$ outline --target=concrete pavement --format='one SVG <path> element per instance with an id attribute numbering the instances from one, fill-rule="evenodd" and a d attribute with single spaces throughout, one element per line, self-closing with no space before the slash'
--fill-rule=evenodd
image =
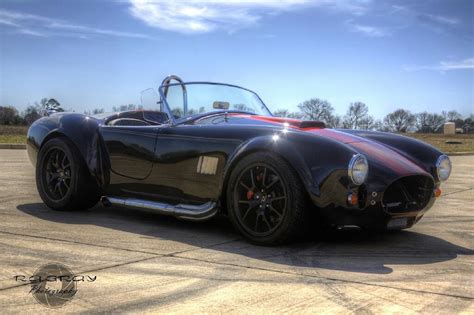
<path id="1" fill-rule="evenodd" d="M 443 195 L 420 223 L 410 230 L 373 236 L 357 231 L 336 232 L 291 245 L 271 248 L 254 246 L 243 241 L 224 218 L 202 223 L 184 222 L 154 214 L 128 209 L 96 207 L 86 212 L 65 213 L 52 211 L 42 204 L 35 187 L 34 172 L 24 150 L 0 150 L 0 309 L 2 313 L 33 312 L 175 312 L 182 313 L 265 312 L 418 313 L 474 313 L 474 307 L 474 197 L 474 156 L 452 156 L 454 168 L 450 180 L 442 187 Z M 98 276 L 95 282 L 78 284 L 78 293 L 70 303 L 56 310 L 46 308 L 38 304 L 28 292 L 30 288 L 14 281 L 14 275 L 31 274 L 40 266 L 49 262 L 63 263 L 77 273 Z"/>

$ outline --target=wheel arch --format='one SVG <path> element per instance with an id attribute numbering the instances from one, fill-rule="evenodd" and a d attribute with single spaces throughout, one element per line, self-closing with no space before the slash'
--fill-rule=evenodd
<path id="1" fill-rule="evenodd" d="M 104 186 L 108 178 L 104 171 L 106 169 L 104 166 L 107 162 L 106 158 L 108 155 L 102 138 L 99 131 L 99 122 L 84 115 L 72 113 L 65 113 L 43 118 L 31 126 L 28 132 L 28 138 L 27 142 L 28 153 L 33 164 L 36 166 L 37 155 L 46 142 L 58 137 L 65 137 L 73 144 L 78 151 L 90 174 L 97 182 L 100 187 Z"/>
<path id="2" fill-rule="evenodd" d="M 227 210 L 226 199 L 230 176 L 236 167 L 245 157 L 258 152 L 265 152 L 273 154 L 281 158 L 289 164 L 292 169 L 301 181 L 306 189 L 306 193 L 310 193 L 313 182 L 310 170 L 299 153 L 295 150 L 294 145 L 287 140 L 276 141 L 270 136 L 261 136 L 263 137 L 258 137 L 244 143 L 230 156 L 224 170 L 223 180 L 220 189 L 219 203 L 222 209 L 226 214 Z"/>

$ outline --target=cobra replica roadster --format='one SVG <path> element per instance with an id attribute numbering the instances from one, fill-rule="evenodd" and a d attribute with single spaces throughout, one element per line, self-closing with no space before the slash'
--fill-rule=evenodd
<path id="1" fill-rule="evenodd" d="M 188 220 L 207 220 L 220 212 L 228 216 L 235 227 L 247 240 L 259 244 L 276 244 L 290 241 L 307 229 L 324 224 L 337 227 L 352 226 L 380 230 L 409 228 L 419 221 L 441 193 L 440 184 L 449 178 L 451 170 L 450 159 L 434 147 L 411 138 L 395 134 L 369 131 L 328 129 L 322 122 L 274 117 L 256 93 L 234 85 L 203 82 L 184 83 L 178 76 L 168 76 L 157 91 L 147 89 L 141 98 L 153 100 L 140 110 L 90 116 L 77 113 L 56 113 L 40 119 L 29 128 L 27 144 L 29 158 L 36 167 L 36 183 L 40 196 L 46 205 L 55 210 L 80 210 L 94 207 L 101 199 L 102 205 L 146 209 Z"/>

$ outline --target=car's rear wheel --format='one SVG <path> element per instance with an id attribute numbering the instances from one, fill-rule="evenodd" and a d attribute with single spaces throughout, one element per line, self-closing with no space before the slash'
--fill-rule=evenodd
<path id="1" fill-rule="evenodd" d="M 308 202 L 305 190 L 300 180 L 291 167 L 285 160 L 273 154 L 265 152 L 257 152 L 249 155 L 241 160 L 232 172 L 229 181 L 227 192 L 227 203 L 229 215 L 233 224 L 246 239 L 256 244 L 267 245 L 286 243 L 303 234 L 307 221 L 307 210 Z"/>
<path id="2" fill-rule="evenodd" d="M 63 137 L 60 137 L 52 139 L 45 143 L 39 151 L 36 170 L 36 182 L 38 191 L 44 203 L 49 207 L 55 210 L 67 211 L 68 210 L 83 210 L 92 207 L 98 202 L 100 195 L 97 185 L 92 179 L 79 152 L 69 139 Z"/>

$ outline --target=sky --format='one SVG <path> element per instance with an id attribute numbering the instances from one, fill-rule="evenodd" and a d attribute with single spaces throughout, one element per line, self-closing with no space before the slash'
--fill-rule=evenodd
<path id="1" fill-rule="evenodd" d="M 430 0 L 424 1 L 376 0 L 175 0 L 0 0 L 0 106 L 11 105 L 22 110 L 44 97 L 57 99 L 65 108 L 80 111 L 102 108 L 109 110 L 114 106 L 124 104 L 140 104 L 140 92 L 146 88 L 157 87 L 167 74 L 177 74 L 187 81 L 212 81 L 241 85 L 258 93 L 271 110 L 287 109 L 295 112 L 299 103 L 313 97 L 329 100 L 338 114 L 343 115 L 351 102 L 362 101 L 368 105 L 370 113 L 378 119 L 398 108 L 406 108 L 414 112 L 456 110 L 467 116 L 474 112 L 474 0 Z"/>

